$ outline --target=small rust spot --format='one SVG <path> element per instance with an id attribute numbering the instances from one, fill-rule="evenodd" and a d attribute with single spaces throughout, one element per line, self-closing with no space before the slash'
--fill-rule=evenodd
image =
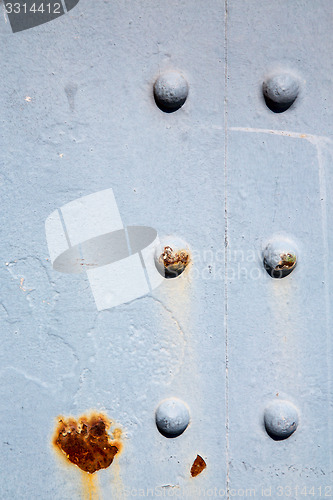
<path id="1" fill-rule="evenodd" d="M 110 436 L 107 431 L 111 427 L 111 423 L 107 417 L 101 413 L 93 413 L 88 416 L 84 415 L 77 419 L 71 417 L 67 418 L 62 417 L 58 417 L 58 423 L 53 440 L 53 445 L 62 452 L 70 462 L 77 466 L 84 471 L 91 474 L 103 468 L 109 467 L 117 453 L 121 451 L 120 433 L 120 429 L 115 429 L 113 439 Z"/>
<path id="2" fill-rule="evenodd" d="M 296 255 L 295 255 L 291 253 L 284 253 L 279 255 L 281 259 L 278 264 L 275 268 L 275 270 L 291 270 L 295 267 L 296 263 Z"/>
<path id="3" fill-rule="evenodd" d="M 191 476 L 194 477 L 195 477 L 201 473 L 206 467 L 206 463 L 203 458 L 199 455 L 198 454 L 191 468 Z"/>
<path id="4" fill-rule="evenodd" d="M 162 253 L 159 258 L 159 263 L 162 267 L 164 266 L 165 277 L 169 278 L 178 276 L 184 271 L 190 260 L 189 254 L 186 250 L 182 249 L 178 250 L 174 250 L 169 246 L 165 246 Z"/>

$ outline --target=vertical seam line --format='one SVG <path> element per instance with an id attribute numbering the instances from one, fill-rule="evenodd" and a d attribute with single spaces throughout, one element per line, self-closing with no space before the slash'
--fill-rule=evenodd
<path id="1" fill-rule="evenodd" d="M 229 475 L 230 471 L 229 464 L 229 370 L 228 347 L 228 266 L 228 216 L 227 193 L 227 155 L 228 151 L 227 142 L 227 126 L 228 122 L 227 118 L 227 107 L 228 101 L 227 97 L 228 85 L 228 42 L 227 38 L 228 34 L 227 26 L 228 4 L 228 0 L 225 0 L 224 27 L 225 31 L 224 36 L 224 48 L 225 70 L 225 80 L 224 84 L 225 88 L 224 109 L 224 131 L 225 135 L 224 166 L 224 179 L 225 201 L 224 211 L 225 227 L 224 241 L 225 253 L 225 275 L 224 298 L 225 302 L 224 315 L 225 339 L 225 363 L 226 367 L 225 390 L 225 401 L 226 423 L 226 483 L 227 499 L 230 499 L 229 489 L 230 485 L 230 480 Z"/>
<path id="2" fill-rule="evenodd" d="M 331 350 L 330 327 L 330 297 L 329 293 L 330 289 L 329 270 L 328 266 L 329 258 L 329 251 L 327 215 L 327 201 L 326 178 L 326 172 L 322 149 L 323 145 L 320 143 L 316 143 L 318 163 L 319 188 L 320 192 L 321 213 L 323 245 L 324 247 L 324 273 L 325 285 L 324 294 L 325 298 L 326 346 L 326 350 L 327 374 L 328 372 L 327 383 L 328 409 L 328 433 L 329 449 L 331 449 L 332 429 L 330 414 L 331 377 Z M 329 457 L 330 463 L 330 470 L 332 470 L 332 453 Z"/>

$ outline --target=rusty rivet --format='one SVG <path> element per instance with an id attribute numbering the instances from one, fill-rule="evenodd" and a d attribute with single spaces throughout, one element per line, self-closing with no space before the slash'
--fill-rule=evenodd
<path id="1" fill-rule="evenodd" d="M 298 425 L 298 412 L 296 407 L 288 401 L 284 400 L 276 400 L 271 403 L 265 408 L 264 415 L 264 423 L 266 431 L 271 438 L 275 440 L 282 440 L 287 439 L 290 435 L 294 433 Z"/>
<path id="2" fill-rule="evenodd" d="M 268 243 L 263 253 L 263 263 L 266 270 L 271 277 L 276 278 L 283 278 L 287 276 L 295 269 L 297 262 L 297 252 L 294 243 L 287 238 L 277 238 Z"/>
<path id="3" fill-rule="evenodd" d="M 160 274 L 166 278 L 175 278 L 184 272 L 190 261 L 190 256 L 187 244 L 179 238 L 170 236 L 163 239 L 157 246 L 155 250 L 155 265 Z"/>
<path id="4" fill-rule="evenodd" d="M 168 438 L 175 438 L 182 434 L 188 426 L 190 419 L 189 410 L 185 403 L 179 399 L 175 398 L 169 398 L 160 403 L 156 411 L 155 417 L 157 428 L 161 434 Z"/>
<path id="5" fill-rule="evenodd" d="M 187 98 L 189 89 L 188 84 L 183 75 L 176 71 L 167 71 L 159 76 L 154 83 L 154 96 L 156 104 L 162 111 L 171 113 L 183 106 Z"/>
<path id="6" fill-rule="evenodd" d="M 263 84 L 263 93 L 266 104 L 270 110 L 276 113 L 280 113 L 286 111 L 295 101 L 299 93 L 299 83 L 297 77 L 289 72 L 283 71 L 267 77 Z"/>

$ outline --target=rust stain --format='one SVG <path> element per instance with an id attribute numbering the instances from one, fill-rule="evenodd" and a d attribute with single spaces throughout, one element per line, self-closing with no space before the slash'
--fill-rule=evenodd
<path id="1" fill-rule="evenodd" d="M 191 468 L 191 476 L 194 477 L 198 476 L 206 467 L 207 466 L 206 463 L 203 458 L 199 455 L 198 454 Z"/>
<path id="2" fill-rule="evenodd" d="M 169 246 L 165 246 L 161 255 L 159 258 L 159 262 L 164 268 L 166 277 L 173 277 L 177 276 L 183 272 L 188 264 L 190 260 L 189 254 L 186 250 L 182 249 L 178 250 L 174 250 Z"/>
<path id="3" fill-rule="evenodd" d="M 112 438 L 108 433 L 112 423 L 105 414 L 94 412 L 88 415 L 84 415 L 76 419 L 72 417 L 66 418 L 62 416 L 58 417 L 58 424 L 53 439 L 53 445 L 66 457 L 68 461 L 75 465 L 88 474 L 94 474 L 97 470 L 108 468 L 112 463 L 115 457 L 122 450 L 121 435 L 121 430 L 118 428 L 114 430 Z"/>
<path id="4" fill-rule="evenodd" d="M 99 491 L 99 486 L 97 481 L 98 479 L 97 475 L 82 473 L 83 487 L 83 495 L 85 500 L 98 500 L 100 496 Z"/>
<path id="5" fill-rule="evenodd" d="M 22 277 L 20 280 L 20 289 L 25 292 L 27 292 L 34 291 L 31 289 L 27 289 L 23 287 L 23 285 L 25 280 L 26 279 Z"/>
<path id="6" fill-rule="evenodd" d="M 280 255 L 281 259 L 278 264 L 275 268 L 275 270 L 287 270 L 285 269 L 292 270 L 296 265 L 296 260 L 297 260 L 295 255 L 290 253 L 284 253 Z"/>

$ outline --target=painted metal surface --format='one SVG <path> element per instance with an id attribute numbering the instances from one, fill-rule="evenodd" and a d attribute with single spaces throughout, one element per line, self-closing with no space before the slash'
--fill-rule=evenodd
<path id="1" fill-rule="evenodd" d="M 331 323 L 332 173 L 332 30 L 333 7 L 330 0 L 263 3 L 242 1 L 128 2 L 121 0 L 98 2 L 80 1 L 70 12 L 50 22 L 13 35 L 5 15 L 0 22 L 2 95 L 1 197 L 3 201 L 1 251 L 1 419 L 0 442 L 1 498 L 56 499 L 150 497 L 158 496 L 243 498 L 267 496 L 289 498 L 332 496 L 332 357 Z M 44 224 L 53 211 L 81 198 L 112 188 L 123 225 L 153 227 L 163 241 L 182 239 L 191 251 L 191 262 L 179 278 L 166 280 L 141 298 L 98 311 L 87 275 L 61 273 L 52 267 Z M 78 417 L 92 410 L 104 413 L 121 428 L 122 450 L 109 467 L 90 476 L 60 459 L 51 443 L 58 415 Z M 297 257 L 297 267 L 285 278 L 272 278 L 263 267 L 263 250 L 272 242 L 290 240 Z M 273 111 L 266 105 L 263 90 L 272 89 L 271 97 L 284 86 L 297 81 L 297 97 L 287 109 Z M 153 86 L 159 75 L 181 74 L 179 89 L 169 93 L 175 79 L 165 79 L 162 86 Z M 156 87 L 169 102 L 179 101 L 172 110 L 156 106 Z M 275 436 L 292 432 L 287 439 L 272 439 L 265 430 L 264 414 L 267 428 Z M 191 474 L 200 459 L 206 464 L 199 475 Z M 119 293 L 131 287 L 129 279 L 121 281 Z M 266 86 L 272 75 L 290 75 Z M 178 437 L 166 437 L 169 428 L 175 433 Z M 78 230 L 83 218 L 77 217 Z"/>

